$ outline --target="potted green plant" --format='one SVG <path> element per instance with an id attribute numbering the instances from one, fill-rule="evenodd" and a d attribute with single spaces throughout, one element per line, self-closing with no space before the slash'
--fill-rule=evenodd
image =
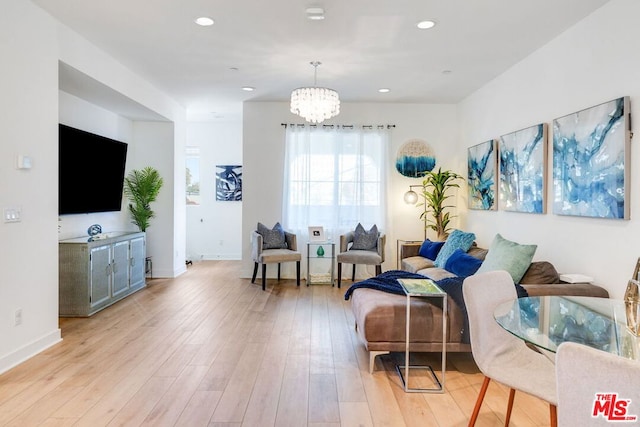
<path id="1" fill-rule="evenodd" d="M 453 188 L 459 188 L 457 181 L 464 177 L 448 170 L 442 171 L 440 167 L 437 172 L 429 171 L 424 175 L 422 196 L 424 199 L 424 205 L 426 208 L 421 214 L 420 218 L 425 222 L 425 227 L 434 230 L 437 235 L 437 240 L 445 240 L 448 235 L 450 221 L 453 217 L 447 209 L 455 206 L 445 204 L 445 201 L 453 195 L 448 192 Z M 426 217 L 429 213 L 433 217 L 431 220 Z M 423 207 L 423 204 L 418 205 Z"/>
<path id="2" fill-rule="evenodd" d="M 140 170 L 132 170 L 124 180 L 125 185 L 124 192 L 130 201 L 129 210 L 133 218 L 132 223 L 137 225 L 140 231 L 146 231 L 150 224 L 150 219 L 155 217 L 155 212 L 151 209 L 150 204 L 155 201 L 163 184 L 163 180 L 156 168 L 146 167 Z"/>

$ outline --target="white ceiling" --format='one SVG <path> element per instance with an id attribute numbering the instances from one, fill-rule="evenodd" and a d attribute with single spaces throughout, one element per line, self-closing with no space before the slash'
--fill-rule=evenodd
<path id="1" fill-rule="evenodd" d="M 98 1 L 76 0 L 31 0 L 36 4 L 178 101 L 192 115 L 224 116 L 240 110 L 242 101 L 287 101 L 293 88 L 313 85 L 313 61 L 322 61 L 318 71 L 318 85 L 330 87 L 338 91 L 343 102 L 456 103 L 607 2 L 602 0 L 326 0 L 314 3 L 295 0 L 118 0 Z M 324 7 L 326 19 L 319 21 L 306 20 L 305 9 L 310 6 Z M 424 19 L 434 20 L 438 23 L 432 30 L 418 30 L 415 23 Z M 196 26 L 194 18 L 209 15 L 216 23 L 210 27 Z M 241 91 L 242 86 L 256 87 L 254 92 Z M 386 95 L 377 92 L 382 86 L 391 89 Z"/>

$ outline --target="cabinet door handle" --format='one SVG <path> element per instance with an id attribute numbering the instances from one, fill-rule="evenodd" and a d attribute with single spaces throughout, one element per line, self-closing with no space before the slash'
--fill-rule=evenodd
<path id="1" fill-rule="evenodd" d="M 135 258 L 131 257 L 133 258 L 130 258 L 130 265 L 131 267 L 135 266 Z"/>
<path id="2" fill-rule="evenodd" d="M 117 265 L 115 261 L 112 264 L 112 271 L 114 274 L 117 273 Z"/>
<path id="3" fill-rule="evenodd" d="M 105 273 L 107 277 L 108 276 L 111 274 L 111 264 L 108 264 L 105 269 Z"/>

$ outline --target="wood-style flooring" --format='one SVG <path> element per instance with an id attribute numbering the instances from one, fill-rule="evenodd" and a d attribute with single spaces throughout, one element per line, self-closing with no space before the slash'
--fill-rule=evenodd
<path id="1" fill-rule="evenodd" d="M 403 354 L 379 356 L 373 376 L 368 371 L 368 355 L 355 332 L 349 301 L 344 301 L 344 288 L 319 285 L 296 287 L 294 280 L 268 280 L 266 291 L 240 277 L 239 261 L 206 261 L 192 264 L 186 273 L 175 279 L 150 279 L 147 288 L 89 318 L 60 319 L 63 341 L 0 376 L 0 426 L 290 426 L 294 427 L 361 426 L 466 426 L 483 379 L 469 354 L 447 354 L 446 394 L 404 393 L 394 366 L 403 362 Z M 511 426 L 549 426 L 548 405 L 526 394 L 517 392 Z M 477 426 L 503 426 L 509 389 L 491 382 Z M 412 363 L 431 364 L 437 371 L 440 367 L 440 354 L 418 354 Z"/>

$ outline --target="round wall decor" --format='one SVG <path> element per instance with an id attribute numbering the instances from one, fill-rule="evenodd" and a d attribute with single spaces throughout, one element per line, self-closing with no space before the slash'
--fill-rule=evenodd
<path id="1" fill-rule="evenodd" d="M 399 149 L 396 160 L 396 170 L 404 176 L 411 177 L 422 177 L 426 172 L 430 171 L 435 167 L 436 159 L 432 148 L 425 141 L 418 139 L 412 139 L 403 144 Z"/>

